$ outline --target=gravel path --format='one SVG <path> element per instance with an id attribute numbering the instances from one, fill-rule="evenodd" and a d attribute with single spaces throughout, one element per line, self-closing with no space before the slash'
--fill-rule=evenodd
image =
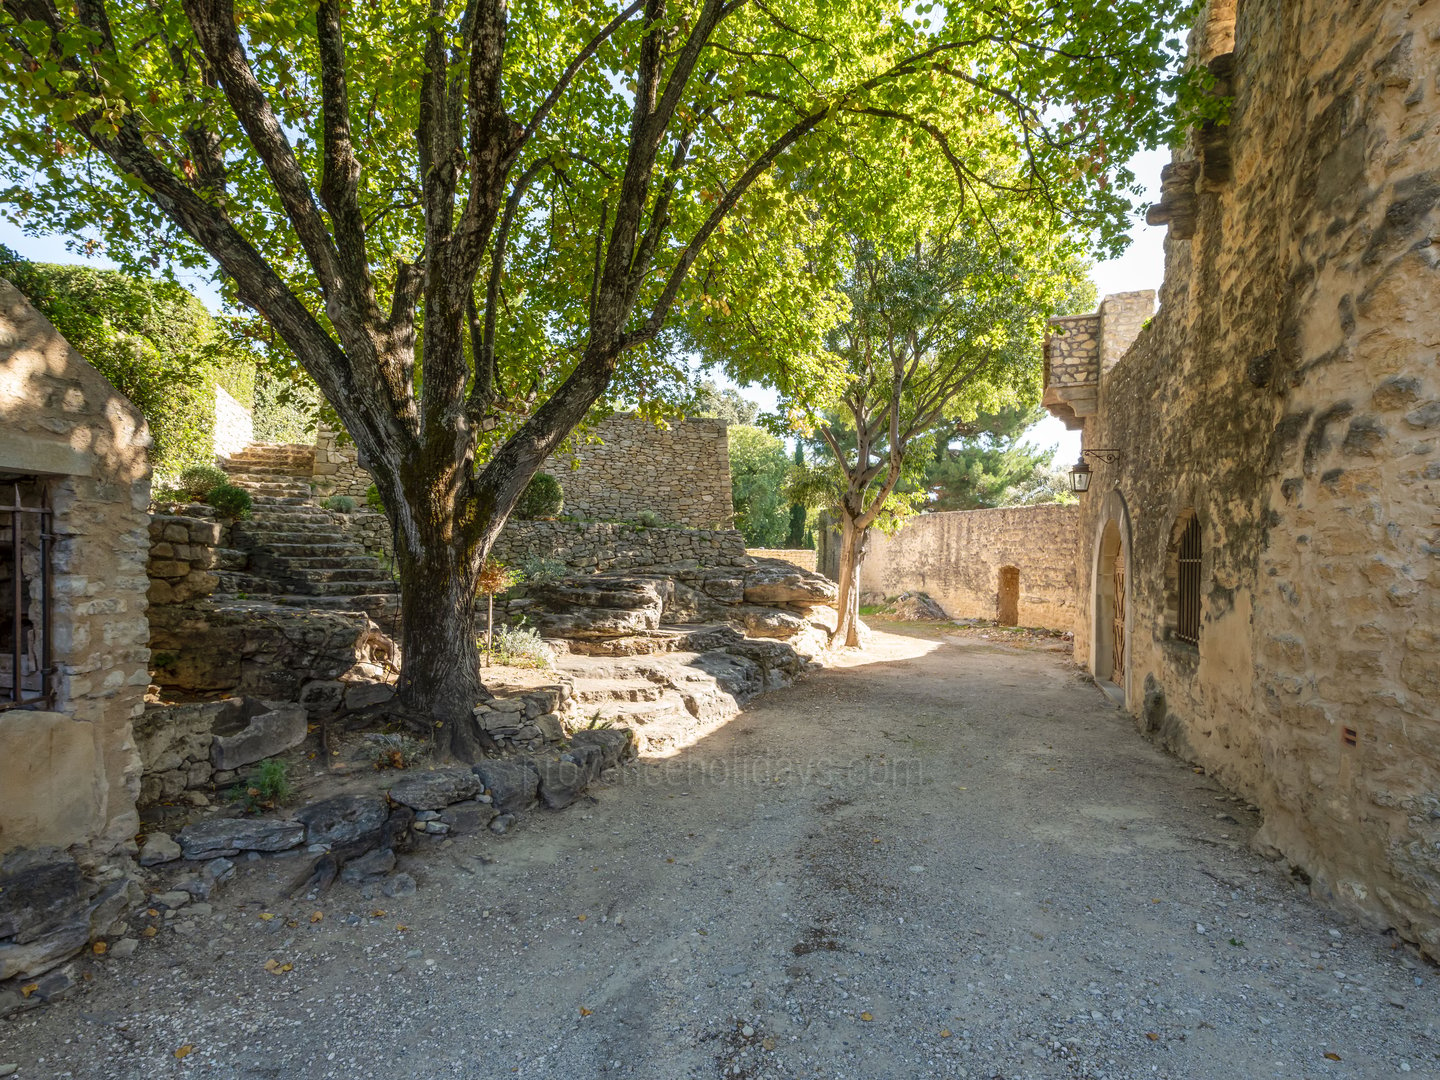
<path id="1" fill-rule="evenodd" d="M 1057 653 L 916 629 L 881 634 L 869 655 L 766 697 L 710 738 L 668 760 L 636 766 L 562 814 L 532 814 L 507 836 L 463 835 L 403 860 L 420 889 L 407 899 L 368 898 L 343 885 L 316 904 L 276 900 L 301 863 L 280 857 L 250 863 L 186 936 L 165 928 L 129 959 L 89 962 L 94 979 L 74 998 L 0 1025 L 0 1063 L 19 1063 L 19 1077 L 425 1078 L 556 1077 L 1093 1078 L 1440 1077 L 1440 976 L 1393 938 L 1364 930 L 1315 905 L 1288 873 L 1246 849 L 1258 818 L 1209 779 L 1154 749 Z"/>

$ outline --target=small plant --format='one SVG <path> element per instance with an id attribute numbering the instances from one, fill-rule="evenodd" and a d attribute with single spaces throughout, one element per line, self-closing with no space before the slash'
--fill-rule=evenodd
<path id="1" fill-rule="evenodd" d="M 366 505 L 371 509 L 379 513 L 384 513 L 384 504 L 378 491 L 378 486 L 373 483 L 367 487 L 365 495 Z"/>
<path id="2" fill-rule="evenodd" d="M 221 469 L 212 465 L 195 465 L 185 468 L 180 474 L 177 487 L 192 500 L 202 500 L 215 488 L 229 483 L 228 475 Z"/>
<path id="3" fill-rule="evenodd" d="M 563 509 L 563 491 L 560 483 L 553 475 L 541 472 L 536 474 L 525 488 L 516 504 L 512 515 L 520 519 L 531 520 L 557 517 Z"/>
<path id="4" fill-rule="evenodd" d="M 396 733 L 367 734 L 366 738 L 373 746 L 372 764 L 376 770 L 391 769 L 404 769 L 416 764 L 427 748 L 424 742 L 407 735 Z"/>
<path id="5" fill-rule="evenodd" d="M 552 667 L 552 655 L 549 647 L 534 628 L 501 626 L 493 635 L 493 659 L 495 663 L 505 666 L 543 670 Z"/>
<path id="6" fill-rule="evenodd" d="M 487 557 L 480 574 L 477 584 L 477 593 L 487 598 L 487 628 L 484 648 L 485 662 L 488 666 L 493 640 L 493 607 L 495 595 L 505 592 L 524 581 L 524 575 L 520 571 L 507 567 L 497 560 Z"/>
<path id="7" fill-rule="evenodd" d="M 155 486 L 152 490 L 152 503 L 156 505 L 172 505 L 192 501 L 191 496 L 183 489 L 177 486 L 162 483 Z"/>
<path id="8" fill-rule="evenodd" d="M 613 726 L 613 720 L 609 718 L 602 718 L 601 713 L 597 711 L 590 716 L 587 726 L 587 730 L 599 730 L 608 729 Z"/>
<path id="9" fill-rule="evenodd" d="M 206 500 L 221 516 L 233 519 L 246 519 L 250 517 L 253 504 L 251 496 L 244 488 L 228 483 L 222 483 L 211 489 L 206 496 Z"/>
<path id="10" fill-rule="evenodd" d="M 287 800 L 294 793 L 288 775 L 288 767 L 284 761 L 272 758 L 261 762 L 258 767 L 249 774 L 244 782 L 231 788 L 227 795 L 232 799 L 244 802 L 243 812 L 252 813 L 262 809 L 272 809 Z"/>
<path id="11" fill-rule="evenodd" d="M 567 576 L 569 572 L 567 564 L 561 559 L 542 556 L 527 556 L 519 561 L 518 565 L 525 581 L 535 584 L 545 584 Z"/>
<path id="12" fill-rule="evenodd" d="M 321 505 L 324 509 L 348 515 L 355 511 L 357 504 L 355 499 L 349 496 L 341 495 L 332 495 L 322 501 Z"/>
<path id="13" fill-rule="evenodd" d="M 656 512 L 652 510 L 645 510 L 638 513 L 635 518 L 636 523 L 645 528 L 657 528 L 662 527 L 665 523 L 663 518 Z"/>

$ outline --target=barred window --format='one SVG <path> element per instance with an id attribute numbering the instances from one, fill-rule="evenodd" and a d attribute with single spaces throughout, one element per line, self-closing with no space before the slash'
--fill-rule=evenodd
<path id="1" fill-rule="evenodd" d="M 1198 647 L 1201 621 L 1202 551 L 1202 534 L 1200 522 L 1192 511 L 1182 516 L 1183 526 L 1177 521 L 1178 535 L 1172 544 L 1171 561 L 1173 569 L 1173 636 L 1176 640 Z"/>
<path id="2" fill-rule="evenodd" d="M 50 648 L 50 513 L 38 484 L 31 478 L 18 479 L 0 476 L 0 712 L 17 707 L 48 707 L 52 698 L 52 678 Z"/>

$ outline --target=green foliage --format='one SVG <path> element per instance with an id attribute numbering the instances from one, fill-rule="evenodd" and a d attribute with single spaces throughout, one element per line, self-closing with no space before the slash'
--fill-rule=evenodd
<path id="1" fill-rule="evenodd" d="M 724 419 L 733 426 L 754 425 L 759 413 L 759 406 L 731 387 L 720 388 L 713 380 L 705 379 L 696 388 L 693 404 L 686 410 L 689 416 Z"/>
<path id="2" fill-rule="evenodd" d="M 372 747 L 371 761 L 375 770 L 390 769 L 406 769 L 417 763 L 428 749 L 425 743 L 411 736 L 401 733 L 372 733 L 365 736 L 366 740 Z"/>
<path id="3" fill-rule="evenodd" d="M 1053 470 L 1054 448 L 1040 450 L 1021 441 L 1026 431 L 1044 416 L 1042 409 L 1008 406 L 994 413 L 982 413 L 960 427 L 959 438 L 952 438 L 950 428 L 937 432 L 934 455 L 926 466 L 924 485 L 931 495 L 925 509 L 935 511 L 962 510 L 1012 505 L 1041 501 L 1057 501 L 1048 497 L 1047 478 Z"/>
<path id="4" fill-rule="evenodd" d="M 809 546 L 806 542 L 807 507 L 803 503 L 795 502 L 790 505 L 788 530 L 784 546 L 791 549 L 798 549 Z M 794 454 L 794 467 L 803 468 L 805 464 L 804 444 L 802 440 L 797 439 Z"/>
<path id="5" fill-rule="evenodd" d="M 213 488 L 207 493 L 205 501 L 222 517 L 239 520 L 250 518 L 253 502 L 249 492 L 239 486 L 227 483 L 223 483 Z"/>
<path id="6" fill-rule="evenodd" d="M 541 472 L 536 474 L 529 482 L 516 505 L 513 514 L 518 518 L 528 520 L 552 518 L 559 516 L 563 508 L 563 491 L 560 482 L 553 475 Z"/>
<path id="7" fill-rule="evenodd" d="M 661 528 L 667 524 L 664 519 L 657 511 L 648 509 L 638 512 L 634 517 L 634 523 L 643 528 Z"/>
<path id="8" fill-rule="evenodd" d="M 385 512 L 384 504 L 376 485 L 373 483 L 367 487 L 365 495 L 366 505 L 371 509 L 377 512 L 381 513 Z"/>
<path id="9" fill-rule="evenodd" d="M 491 557 L 486 560 L 478 579 L 477 594 L 492 597 L 509 591 L 523 582 L 527 576 L 520 570 L 506 565 Z"/>
<path id="10" fill-rule="evenodd" d="M 782 547 L 789 527 L 789 511 L 783 490 L 790 467 L 789 456 L 781 439 L 755 426 L 736 425 L 729 428 L 729 453 L 735 526 L 744 536 L 748 547 Z"/>
<path id="11" fill-rule="evenodd" d="M 517 562 L 525 581 L 535 584 L 544 584 L 566 577 L 569 573 L 569 568 L 562 559 L 540 556 L 527 556 Z"/>
<path id="12" fill-rule="evenodd" d="M 553 656 L 549 648 L 534 628 L 502 626 L 495 631 L 491 652 L 494 663 L 504 666 L 544 670 L 552 666 Z"/>
<path id="13" fill-rule="evenodd" d="M 232 787 L 227 794 L 230 799 L 243 802 L 243 811 L 249 814 L 264 809 L 272 809 L 282 804 L 293 795 L 293 787 L 290 781 L 286 762 L 276 757 L 261 761 L 256 768 L 249 773 L 243 782 Z"/>
<path id="14" fill-rule="evenodd" d="M 324 509 L 348 515 L 354 512 L 357 506 L 356 500 L 349 496 L 336 494 L 328 497 L 320 503 Z"/>
<path id="15" fill-rule="evenodd" d="M 228 475 L 217 466 L 206 464 L 189 466 L 180 472 L 177 487 L 191 498 L 198 501 L 203 499 L 212 489 L 229 483 Z"/>

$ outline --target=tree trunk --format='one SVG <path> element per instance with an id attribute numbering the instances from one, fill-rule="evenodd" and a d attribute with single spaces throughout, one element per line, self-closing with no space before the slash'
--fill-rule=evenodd
<path id="1" fill-rule="evenodd" d="M 434 540 L 413 551 L 404 545 L 399 553 L 401 599 L 402 671 L 398 689 L 400 702 L 412 722 L 428 724 L 439 749 L 462 761 L 473 761 L 494 744 L 474 718 L 472 710 L 483 698 L 476 628 L 475 606 L 478 571 L 467 544 Z"/>
<path id="2" fill-rule="evenodd" d="M 860 572 L 865 538 L 869 528 L 858 528 L 857 521 L 842 509 L 841 518 L 841 542 L 838 561 L 837 629 L 831 638 L 831 644 L 842 643 L 847 647 L 856 647 L 860 645 L 858 624 L 859 618 Z"/>

